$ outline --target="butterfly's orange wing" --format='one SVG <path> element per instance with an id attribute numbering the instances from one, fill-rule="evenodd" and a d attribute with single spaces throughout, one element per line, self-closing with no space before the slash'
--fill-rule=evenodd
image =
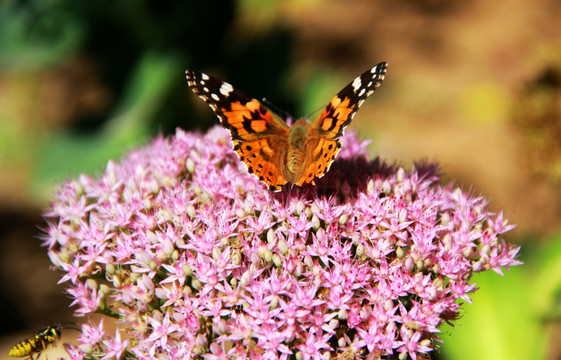
<path id="1" fill-rule="evenodd" d="M 320 178 L 327 172 L 342 146 L 340 138 L 358 110 L 368 96 L 372 94 L 381 84 L 384 79 L 388 63 L 382 62 L 357 77 L 337 94 L 315 120 L 311 123 L 306 149 L 308 154 L 295 183 L 299 185 L 306 183 L 313 183 L 314 178 Z"/>
<path id="2" fill-rule="evenodd" d="M 286 142 L 288 127 L 285 122 L 269 110 L 257 100 L 247 96 L 227 83 L 216 78 L 197 71 L 187 70 L 186 74 L 187 82 L 191 89 L 211 107 L 220 120 L 222 125 L 230 131 L 234 150 L 246 166 L 249 172 L 255 175 L 274 191 L 278 191 L 287 181 L 284 164 L 287 146 Z"/>

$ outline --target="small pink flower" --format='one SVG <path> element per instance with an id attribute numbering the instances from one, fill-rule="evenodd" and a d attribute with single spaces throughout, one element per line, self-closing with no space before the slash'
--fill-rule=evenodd
<path id="1" fill-rule="evenodd" d="M 101 359 L 103 360 L 115 358 L 113 359 L 120 359 L 121 355 L 124 353 L 128 346 L 130 340 L 121 340 L 120 334 L 118 329 L 114 338 L 108 340 L 104 340 L 103 343 L 107 348 L 105 354 Z"/>
<path id="2" fill-rule="evenodd" d="M 66 290 L 74 299 L 71 305 L 78 305 L 79 307 L 76 311 L 76 316 L 84 316 L 96 312 L 100 307 L 102 303 L 102 296 L 96 288 L 90 288 L 83 283 L 78 282 L 71 287 Z"/>
<path id="3" fill-rule="evenodd" d="M 180 330 L 180 326 L 170 321 L 169 314 L 170 313 L 166 313 L 164 318 L 160 321 L 153 317 L 149 318 L 148 322 L 153 331 L 146 341 L 151 342 L 158 346 L 162 348 L 166 348 L 168 341 L 168 336 Z"/>
<path id="4" fill-rule="evenodd" d="M 96 349 L 100 346 L 105 337 L 105 332 L 103 329 L 103 319 L 101 319 L 97 327 L 86 324 L 82 324 L 82 330 L 80 338 L 78 340 L 80 344 L 80 348 L 86 353 L 90 353 Z"/>
<path id="5" fill-rule="evenodd" d="M 71 344 L 64 343 L 63 345 L 65 350 L 70 356 L 70 360 L 83 360 L 85 356 L 85 353 L 81 351 L 80 350 L 79 348 Z"/>

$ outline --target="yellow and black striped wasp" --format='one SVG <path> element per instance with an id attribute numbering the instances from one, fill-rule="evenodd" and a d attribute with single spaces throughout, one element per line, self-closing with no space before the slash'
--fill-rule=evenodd
<path id="1" fill-rule="evenodd" d="M 23 340 L 13 346 L 9 352 L 8 356 L 19 358 L 29 356 L 30 360 L 34 360 L 33 356 L 37 355 L 35 359 L 38 359 L 42 351 L 46 349 L 48 345 L 53 345 L 61 336 L 61 329 L 67 329 L 80 330 L 74 323 L 65 323 L 63 324 L 53 324 L 41 329 L 32 337 Z"/>

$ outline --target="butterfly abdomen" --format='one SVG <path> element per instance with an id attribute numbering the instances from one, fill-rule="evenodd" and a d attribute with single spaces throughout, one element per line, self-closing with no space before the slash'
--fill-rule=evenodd
<path id="1" fill-rule="evenodd" d="M 289 128 L 287 140 L 288 146 L 286 157 L 286 166 L 290 173 L 293 175 L 297 174 L 301 168 L 305 158 L 306 152 L 305 146 L 308 139 L 309 131 L 309 125 L 305 119 L 300 119 Z"/>

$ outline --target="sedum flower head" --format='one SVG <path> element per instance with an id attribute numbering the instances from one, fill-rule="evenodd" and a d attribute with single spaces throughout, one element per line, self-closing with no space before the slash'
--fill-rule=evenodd
<path id="1" fill-rule="evenodd" d="M 470 301 L 469 295 L 477 289 L 470 280 L 473 273 L 491 269 L 501 274 L 501 269 L 521 263 L 514 258 L 520 248 L 505 243 L 501 235 L 512 228 L 501 213 L 495 215 L 486 209 L 486 201 L 451 185 L 441 186 L 435 165 L 419 164 L 410 171 L 367 158 L 366 145 L 351 134 L 345 135 L 343 149 L 327 175 L 315 186 L 287 187 L 281 193 L 272 193 L 255 177 L 247 172 L 233 151 L 226 130 L 216 127 L 204 135 L 179 131 L 173 137 L 156 139 L 152 144 L 130 153 L 120 163 L 110 162 L 99 178 L 83 175 L 62 185 L 48 213 L 45 240 L 53 264 L 61 270 L 78 315 L 89 317 L 96 312 L 118 318 L 118 332 L 104 330 L 103 323 L 84 323 L 79 347 L 70 347 L 73 358 L 100 359 L 118 358 L 155 359 L 297 359 L 420 358 L 437 347 L 440 324 L 457 319 L 461 300 Z"/>

